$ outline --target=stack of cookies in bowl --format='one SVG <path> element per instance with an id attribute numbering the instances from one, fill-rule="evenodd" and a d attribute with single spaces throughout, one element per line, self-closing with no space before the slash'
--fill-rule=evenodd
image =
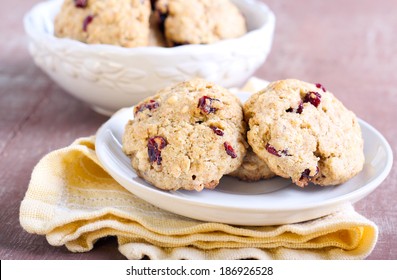
<path id="1" fill-rule="evenodd" d="M 165 45 L 169 47 L 192 44 L 210 44 L 221 40 L 239 37 L 247 33 L 245 18 L 234 4 L 228 0 L 195 0 L 191 1 L 171 0 L 157 0 L 153 1 L 143 0 L 65 0 L 60 11 L 55 18 L 54 27 L 56 36 L 60 38 L 69 38 L 89 44 L 105 44 L 116 45 L 129 48 L 153 45 Z M 151 36 L 157 38 L 157 40 L 151 40 Z"/>

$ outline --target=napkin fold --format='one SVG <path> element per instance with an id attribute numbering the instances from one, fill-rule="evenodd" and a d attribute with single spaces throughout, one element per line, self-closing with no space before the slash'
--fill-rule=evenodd
<path id="1" fill-rule="evenodd" d="M 351 205 L 346 205 L 333 214 L 306 222 L 276 226 L 236 226 L 219 223 L 198 221 L 165 211 L 142 200 L 123 188 L 103 169 L 95 153 L 95 137 L 79 138 L 69 146 L 49 153 L 34 168 L 27 192 L 20 206 L 20 223 L 25 230 L 31 233 L 45 235 L 50 244 L 56 246 L 65 245 L 71 252 L 83 252 L 91 250 L 98 239 L 107 236 L 116 236 L 119 244 L 119 251 L 129 259 L 139 259 L 146 257 L 153 259 L 337 259 L 363 259 L 370 253 L 376 244 L 378 231 L 376 225 L 356 212 Z"/>

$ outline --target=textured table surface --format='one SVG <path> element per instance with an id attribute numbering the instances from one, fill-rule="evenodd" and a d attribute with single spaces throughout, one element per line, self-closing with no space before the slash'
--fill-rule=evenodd
<path id="1" fill-rule="evenodd" d="M 321 82 L 361 118 L 368 122 L 380 131 L 390 143 L 395 155 L 397 148 L 397 55 L 397 1 L 385 0 L 374 1 L 370 0 L 327 1 L 265 0 L 277 16 L 276 34 L 272 51 L 265 64 L 257 71 L 256 75 L 269 80 L 296 78 L 313 82 Z M 22 27 L 22 16 L 37 0 L 17 1 L 10 6 L 10 1 L 0 0 L 0 40 L 2 44 L 0 55 L 0 203 L 2 210 L 0 214 L 0 259 L 125 259 L 117 250 L 117 244 L 114 238 L 99 240 L 91 252 L 80 254 L 69 253 L 64 247 L 57 248 L 48 245 L 45 237 L 26 233 L 20 226 L 18 218 L 19 206 L 27 187 L 32 169 L 41 157 L 52 150 L 66 146 L 76 138 L 93 134 L 107 118 L 96 113 L 87 106 L 69 95 L 60 88 L 35 66 L 27 50 L 27 40 Z M 377 224 L 380 231 L 378 243 L 368 259 L 397 259 L 397 169 L 396 160 L 388 178 L 369 196 L 355 204 L 356 210 Z"/>

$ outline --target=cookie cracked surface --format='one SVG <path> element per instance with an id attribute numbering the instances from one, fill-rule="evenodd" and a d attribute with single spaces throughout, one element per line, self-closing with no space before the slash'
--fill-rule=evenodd
<path id="1" fill-rule="evenodd" d="M 361 171 L 364 163 L 363 142 L 360 126 L 354 113 L 350 111 L 331 93 L 319 84 L 312 84 L 296 80 L 290 79 L 271 83 L 268 87 L 250 97 L 244 105 L 245 120 L 249 123 L 249 130 L 247 134 L 248 141 L 257 155 L 266 162 L 271 170 L 278 175 L 287 178 L 291 178 L 294 183 L 302 188 L 310 182 L 320 185 L 337 185 L 347 181 Z"/>
<path id="2" fill-rule="evenodd" d="M 172 190 L 183 189 L 200 191 L 205 188 L 213 188 L 217 186 L 221 177 L 236 170 L 241 164 L 246 153 L 247 144 L 245 140 L 246 125 L 244 121 L 241 103 L 237 97 L 225 89 L 200 79 L 195 79 L 190 81 L 180 83 L 160 91 L 155 95 L 140 102 L 134 109 L 134 119 L 127 123 L 123 137 L 123 150 L 131 159 L 131 163 L 138 175 L 157 187 L 166 190 Z"/>

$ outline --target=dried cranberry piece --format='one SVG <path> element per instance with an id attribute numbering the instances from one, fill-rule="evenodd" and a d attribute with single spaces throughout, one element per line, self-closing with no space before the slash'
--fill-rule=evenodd
<path id="1" fill-rule="evenodd" d="M 89 15 L 84 19 L 83 24 L 83 31 L 86 32 L 87 32 L 87 28 L 90 23 L 91 23 L 94 18 L 94 16 L 93 15 Z"/>
<path id="2" fill-rule="evenodd" d="M 197 107 L 201 109 L 201 111 L 205 114 L 213 113 L 216 112 L 217 108 L 212 107 L 212 103 L 215 101 L 220 101 L 219 99 L 215 99 L 207 96 L 204 96 L 200 98 L 198 102 L 198 106 Z"/>
<path id="3" fill-rule="evenodd" d="M 305 169 L 301 174 L 300 181 L 304 180 L 308 180 L 310 181 L 313 177 L 317 175 L 319 171 L 319 167 L 317 165 L 316 169 L 316 173 L 312 176 L 310 176 L 310 171 L 311 173 L 310 169 Z"/>
<path id="4" fill-rule="evenodd" d="M 301 114 L 303 110 L 303 105 L 302 101 L 301 101 L 298 106 L 297 111 L 296 109 L 296 113 Z"/>
<path id="5" fill-rule="evenodd" d="M 305 96 L 303 102 L 306 103 L 310 103 L 317 108 L 321 101 L 321 95 L 317 92 L 308 92 Z"/>
<path id="6" fill-rule="evenodd" d="M 163 137 L 159 136 L 155 136 L 148 139 L 148 151 L 149 161 L 152 163 L 156 162 L 158 164 L 156 165 L 161 165 L 162 158 L 161 155 L 161 150 L 165 148 L 166 147 L 168 143 L 167 142 Z"/>
<path id="7" fill-rule="evenodd" d="M 288 153 L 288 149 L 284 149 L 286 150 L 281 150 L 280 153 L 286 156 L 292 156 L 292 155 Z"/>
<path id="8" fill-rule="evenodd" d="M 221 136 L 225 135 L 224 134 L 223 130 L 222 130 L 215 126 L 210 126 L 210 127 L 216 135 Z"/>
<path id="9" fill-rule="evenodd" d="M 85 8 L 88 4 L 88 0 L 74 0 L 75 6 L 75 7 L 80 8 Z"/>
<path id="10" fill-rule="evenodd" d="M 317 92 L 308 92 L 303 99 L 303 102 L 301 100 L 297 108 L 295 109 L 291 107 L 286 110 L 286 112 L 292 112 L 300 114 L 303 112 L 303 103 L 311 103 L 311 104 L 317 108 L 321 101 L 321 95 Z"/>
<path id="11" fill-rule="evenodd" d="M 288 149 L 286 149 L 279 151 L 272 146 L 268 143 L 267 143 L 265 147 L 268 152 L 278 157 L 281 157 L 282 155 L 286 156 L 290 156 L 292 155 L 288 153 Z"/>
<path id="12" fill-rule="evenodd" d="M 303 110 L 303 104 L 301 100 L 298 106 L 298 108 L 294 109 L 291 107 L 290 108 L 285 111 L 287 112 L 292 112 L 296 113 L 301 114 Z"/>
<path id="13" fill-rule="evenodd" d="M 326 92 L 326 91 L 325 87 L 321 84 L 320 83 L 316 83 L 315 86 L 320 89 L 324 91 L 322 92 Z"/>
<path id="14" fill-rule="evenodd" d="M 311 178 L 310 173 L 310 169 L 305 169 L 301 174 L 300 180 L 308 179 Z"/>
<path id="15" fill-rule="evenodd" d="M 237 157 L 237 153 L 236 155 L 235 151 L 229 142 L 224 142 L 224 147 L 226 151 L 226 152 L 230 157 L 235 158 Z"/>
<path id="16" fill-rule="evenodd" d="M 265 147 L 266 149 L 269 153 L 274 155 L 278 157 L 281 157 L 281 155 L 279 154 L 277 149 L 276 149 L 268 143 L 267 143 Z"/>
<path id="17" fill-rule="evenodd" d="M 134 108 L 136 109 L 135 110 L 134 115 L 135 115 L 139 112 L 141 112 L 145 110 L 146 109 L 152 110 L 157 108 L 159 107 L 159 103 L 154 100 L 149 100 L 149 102 L 143 103 Z"/>

